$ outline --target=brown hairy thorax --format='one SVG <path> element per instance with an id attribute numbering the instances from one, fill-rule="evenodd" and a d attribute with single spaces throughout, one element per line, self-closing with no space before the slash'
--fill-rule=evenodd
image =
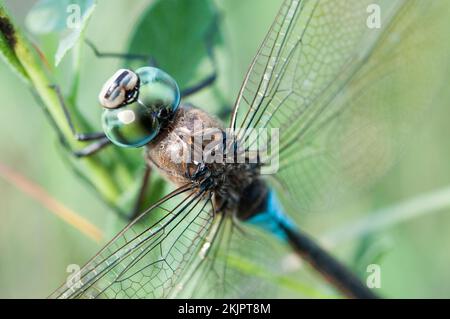
<path id="1" fill-rule="evenodd" d="M 195 123 L 201 123 L 204 130 L 209 128 L 222 130 L 222 124 L 217 120 L 209 115 L 205 112 L 190 105 L 185 104 L 180 106 L 174 116 L 156 137 L 148 145 L 146 152 L 146 158 L 148 163 L 158 168 L 164 177 L 178 186 L 182 186 L 192 181 L 188 176 L 194 174 L 197 169 L 198 163 L 192 160 L 186 162 L 183 158 L 183 152 L 188 151 L 193 143 L 193 135 L 201 133 L 194 127 Z"/>
<path id="2" fill-rule="evenodd" d="M 192 182 L 197 183 L 207 182 L 209 189 L 213 191 L 216 207 L 222 207 L 226 210 L 238 211 L 241 196 L 251 185 L 256 184 L 261 188 L 261 182 L 257 182 L 259 174 L 254 164 L 217 162 L 205 163 L 203 168 L 204 174 L 198 177 L 194 178 L 202 164 L 194 159 L 192 155 L 195 151 L 204 152 L 210 142 L 223 143 L 224 130 L 221 122 L 204 111 L 189 104 L 182 104 L 179 108 L 172 119 L 168 122 L 165 128 L 147 145 L 145 157 L 148 163 L 157 168 L 166 179 L 178 186 L 183 186 Z M 192 151 L 189 161 L 184 160 L 183 151 Z M 200 146 L 193 139 L 203 134 Z M 260 194 L 266 194 L 263 190 Z"/>

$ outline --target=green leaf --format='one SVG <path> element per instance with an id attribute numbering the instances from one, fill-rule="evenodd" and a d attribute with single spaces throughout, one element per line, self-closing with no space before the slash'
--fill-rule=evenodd
<path id="1" fill-rule="evenodd" d="M 54 33 L 59 34 L 60 41 L 55 53 L 55 65 L 58 65 L 67 52 L 75 46 L 83 32 L 95 8 L 96 4 L 94 0 L 42 0 L 36 3 L 26 18 L 26 27 L 33 33 L 39 35 Z"/>
<path id="2" fill-rule="evenodd" d="M 217 12 L 212 0 L 156 0 L 142 16 L 141 20 L 137 23 L 131 38 L 128 50 L 130 53 L 150 55 L 154 57 L 160 67 L 173 76 L 177 81 L 181 88 L 185 87 L 195 76 L 199 66 L 207 56 L 206 43 L 209 34 L 213 33 L 217 41 L 217 34 L 213 32 L 217 18 Z M 213 41 L 212 46 L 219 42 Z"/>
<path id="3" fill-rule="evenodd" d="M 36 3 L 26 17 L 25 22 L 27 29 L 31 32 L 35 34 L 46 34 L 52 32 L 59 32 L 63 31 L 66 27 L 66 21 L 65 16 L 61 13 L 66 13 L 67 7 L 70 1 L 41 0 Z"/>
<path id="4" fill-rule="evenodd" d="M 88 21 L 92 14 L 95 8 L 95 3 L 91 0 L 87 0 L 83 1 L 79 0 L 77 1 L 85 2 L 87 7 L 85 11 L 82 11 L 83 13 L 81 17 L 81 21 L 79 27 L 75 28 L 72 28 L 70 32 L 65 36 L 61 40 L 59 46 L 55 55 L 55 65 L 58 65 L 64 56 L 78 41 L 86 26 Z"/>
<path id="5" fill-rule="evenodd" d="M 0 56 L 11 69 L 23 80 L 28 81 L 28 76 L 23 66 L 17 57 L 15 53 L 15 46 L 17 41 L 14 27 L 12 23 L 7 16 L 4 10 L 3 6 L 0 5 Z"/>

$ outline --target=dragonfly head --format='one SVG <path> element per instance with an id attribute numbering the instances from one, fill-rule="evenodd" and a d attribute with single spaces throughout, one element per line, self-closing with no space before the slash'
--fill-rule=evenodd
<path id="1" fill-rule="evenodd" d="M 173 78 L 162 70 L 152 67 L 144 67 L 133 71 L 125 69 L 120 69 L 110 78 L 106 82 L 99 95 L 99 100 L 104 109 L 102 120 L 103 128 L 107 137 L 115 144 L 124 147 L 140 147 L 145 145 L 153 139 L 174 115 L 180 103 L 180 92 L 177 84 Z"/>

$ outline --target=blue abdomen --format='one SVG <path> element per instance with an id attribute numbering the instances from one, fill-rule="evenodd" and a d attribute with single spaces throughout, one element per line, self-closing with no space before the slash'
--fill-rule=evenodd
<path id="1" fill-rule="evenodd" d="M 250 223 L 274 235 L 282 241 L 286 241 L 287 237 L 284 228 L 294 228 L 294 224 L 286 215 L 273 189 L 269 189 L 264 199 L 265 203 L 259 207 L 263 208 L 245 221 L 248 223 Z"/>

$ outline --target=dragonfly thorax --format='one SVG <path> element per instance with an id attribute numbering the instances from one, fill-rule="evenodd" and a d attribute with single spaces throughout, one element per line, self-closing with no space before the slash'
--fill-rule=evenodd
<path id="1" fill-rule="evenodd" d="M 173 119 L 157 137 L 149 143 L 146 152 L 147 162 L 158 169 L 166 179 L 178 186 L 190 185 L 196 185 L 199 191 L 208 191 L 213 192 L 216 203 L 227 211 L 237 211 L 242 193 L 259 177 L 259 168 L 257 163 L 241 163 L 227 162 L 225 157 L 223 160 L 210 160 L 217 148 L 226 144 L 225 134 L 221 123 L 216 119 L 205 112 L 190 105 L 181 105 Z"/>

